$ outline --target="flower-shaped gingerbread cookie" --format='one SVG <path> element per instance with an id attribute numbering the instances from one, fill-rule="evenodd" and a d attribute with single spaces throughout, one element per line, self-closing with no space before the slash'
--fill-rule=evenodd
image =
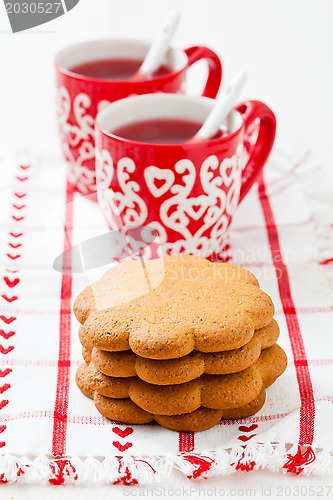
<path id="1" fill-rule="evenodd" d="M 105 375 L 112 377 L 131 377 L 137 375 L 140 379 L 152 384 L 161 385 L 170 385 L 184 383 L 200 377 L 204 373 L 212 375 L 220 375 L 234 373 L 242 371 L 254 364 L 258 359 L 262 350 L 272 346 L 277 340 L 279 336 L 279 328 L 274 318 L 270 324 L 256 331 L 248 343 L 238 349 L 213 353 L 203 353 L 195 350 L 186 356 L 180 358 L 167 360 L 155 360 L 138 356 L 130 350 L 119 352 L 109 352 L 94 348 L 83 347 L 82 351 L 83 357 L 88 365 L 91 361 L 98 371 Z M 80 339 L 84 342 L 81 331 Z"/>
<path id="2" fill-rule="evenodd" d="M 84 290 L 77 298 L 74 305 L 74 313 L 84 328 L 84 334 L 89 345 L 107 351 L 122 351 L 130 349 L 140 356 L 153 359 L 172 359 L 187 355 L 194 350 L 211 353 L 239 348 L 249 342 L 255 331 L 270 323 L 274 313 L 274 306 L 268 295 L 259 288 L 256 278 L 249 271 L 237 266 L 211 262 L 199 257 L 181 255 L 146 261 L 144 266 L 138 261 L 126 262 L 115 266 L 105 273 L 101 280 Z"/>
<path id="3" fill-rule="evenodd" d="M 78 385 L 84 393 L 89 395 L 89 389 L 101 395 L 115 399 L 129 398 L 142 409 L 150 413 L 160 415 L 178 415 L 192 412 L 202 406 L 212 409 L 230 410 L 244 406 L 256 398 L 264 387 L 270 386 L 285 370 L 287 363 L 287 358 L 282 348 L 275 344 L 262 352 L 257 362 L 241 372 L 227 375 L 204 375 L 194 380 L 182 384 L 161 386 L 147 383 L 137 377 L 121 378 L 115 378 L 106 376 L 97 371 L 93 364 L 80 366 L 77 372 L 77 381 Z"/>
<path id="4" fill-rule="evenodd" d="M 165 428 L 180 432 L 196 432 L 206 430 L 217 424 L 222 419 L 240 419 L 248 417 L 258 412 L 263 406 L 265 402 L 266 392 L 263 387 L 258 396 L 249 403 L 239 408 L 228 410 L 219 410 L 207 408 L 202 406 L 192 412 L 179 415 L 165 416 L 167 415 L 155 415 L 145 411 L 138 406 L 129 399 L 114 399 L 95 393 L 89 396 L 94 399 L 95 405 L 98 411 L 104 416 L 110 419 L 130 424 L 146 424 L 155 421 Z"/>

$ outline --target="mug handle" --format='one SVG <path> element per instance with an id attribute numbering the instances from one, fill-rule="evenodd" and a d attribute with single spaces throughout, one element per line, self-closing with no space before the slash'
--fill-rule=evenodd
<path id="1" fill-rule="evenodd" d="M 242 115 L 245 128 L 245 138 L 250 129 L 256 119 L 260 120 L 259 130 L 257 138 L 254 144 L 248 143 L 249 158 L 243 170 L 239 202 L 240 203 L 257 179 L 271 151 L 274 141 L 276 129 L 276 119 L 274 114 L 270 108 L 260 101 L 246 101 L 234 107 Z"/>
<path id="2" fill-rule="evenodd" d="M 210 49 L 203 46 L 194 46 L 186 49 L 184 51 L 188 58 L 188 62 L 186 68 L 187 69 L 191 66 L 198 61 L 202 59 L 206 59 L 208 64 L 208 75 L 205 87 L 203 91 L 202 96 L 206 97 L 215 98 L 219 90 L 221 82 L 222 76 L 222 67 L 220 59 L 217 54 Z"/>

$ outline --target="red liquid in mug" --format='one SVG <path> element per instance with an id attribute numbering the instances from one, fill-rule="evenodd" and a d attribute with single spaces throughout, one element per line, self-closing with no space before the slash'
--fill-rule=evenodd
<path id="1" fill-rule="evenodd" d="M 198 132 L 202 125 L 202 123 L 187 120 L 171 119 L 153 119 L 129 124 L 112 131 L 113 134 L 126 139 L 145 143 L 164 144 L 181 144 L 188 141 Z M 224 135 L 222 129 L 214 138 L 220 137 Z"/>
<path id="2" fill-rule="evenodd" d="M 69 70 L 80 75 L 94 78 L 108 80 L 127 80 L 135 74 L 141 66 L 142 62 L 141 60 L 133 59 L 101 59 L 87 62 L 74 66 Z M 171 68 L 166 65 L 161 65 L 157 71 L 152 76 L 153 78 L 161 76 L 171 72 Z"/>

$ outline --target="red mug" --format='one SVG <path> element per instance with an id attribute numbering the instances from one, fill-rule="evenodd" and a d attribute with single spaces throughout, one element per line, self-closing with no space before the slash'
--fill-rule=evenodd
<path id="1" fill-rule="evenodd" d="M 157 231 L 163 255 L 175 253 L 194 254 L 213 259 L 217 258 L 223 247 L 226 234 L 236 208 L 257 178 L 266 161 L 274 142 L 276 122 L 273 112 L 264 104 L 258 101 L 247 101 L 235 107 L 229 120 L 229 130 L 226 135 L 198 143 L 158 144 L 138 142 L 117 136 L 111 132 L 131 123 L 153 119 L 178 119 L 204 122 L 214 104 L 213 99 L 172 94 L 162 94 L 133 97 L 111 104 L 96 116 L 96 151 L 97 195 L 105 217 L 111 230 L 134 226 L 146 226 Z M 148 247 L 144 257 L 150 258 Z"/>
<path id="2" fill-rule="evenodd" d="M 107 104 L 132 95 L 148 94 L 160 92 L 173 93 L 184 93 L 187 69 L 202 58 L 208 62 L 208 75 L 203 94 L 208 97 L 215 98 L 220 87 L 222 71 L 220 59 L 213 51 L 205 47 L 196 46 L 183 50 L 169 49 L 165 62 L 173 71 L 148 80 L 136 81 L 109 80 L 85 76 L 72 72 L 71 68 L 82 63 L 109 58 L 134 59 L 142 60 L 151 44 L 135 40 L 121 40 L 112 39 L 89 41 L 70 46 L 59 52 L 56 57 L 57 110 L 61 144 L 64 155 L 69 165 L 69 180 L 82 194 L 90 194 L 96 192 L 94 119 L 98 112 Z"/>

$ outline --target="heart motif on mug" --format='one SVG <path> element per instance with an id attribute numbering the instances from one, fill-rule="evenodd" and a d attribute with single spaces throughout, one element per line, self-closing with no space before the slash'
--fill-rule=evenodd
<path id="1" fill-rule="evenodd" d="M 221 162 L 220 169 L 220 174 L 223 180 L 223 184 L 227 187 L 231 187 L 230 186 L 234 178 L 235 170 L 237 167 L 237 161 L 236 156 L 231 157 L 233 158 L 226 158 Z"/>
<path id="2" fill-rule="evenodd" d="M 150 166 L 145 169 L 144 173 L 144 177 L 148 188 L 154 197 L 158 198 L 167 192 L 173 184 L 175 179 L 174 173 L 169 169 L 161 169 L 154 166 Z"/>
<path id="3" fill-rule="evenodd" d="M 207 198 L 204 194 L 195 198 L 189 198 L 186 202 L 184 209 L 189 216 L 196 221 L 198 221 L 202 216 L 207 209 Z"/>

